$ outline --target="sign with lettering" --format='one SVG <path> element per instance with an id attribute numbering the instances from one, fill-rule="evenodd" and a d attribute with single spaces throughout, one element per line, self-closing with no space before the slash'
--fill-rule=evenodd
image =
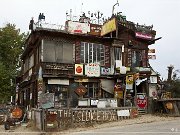
<path id="1" fill-rule="evenodd" d="M 88 34 L 93 35 L 99 36 L 101 32 L 101 25 L 94 24 L 90 24 L 90 33 Z"/>
<path id="2" fill-rule="evenodd" d="M 89 63 L 91 64 L 87 64 L 85 67 L 85 74 L 90 77 L 99 77 L 100 75 L 100 67 L 98 63 Z"/>
<path id="3" fill-rule="evenodd" d="M 90 32 L 90 24 L 88 23 L 82 23 L 78 22 L 68 21 L 67 24 L 67 31 L 72 34 L 76 33 L 79 34 L 88 34 L 86 33 Z"/>
<path id="4" fill-rule="evenodd" d="M 87 89 L 82 85 L 81 85 L 78 87 L 77 88 L 75 91 L 79 96 L 83 96 L 87 91 Z"/>
<path id="5" fill-rule="evenodd" d="M 145 93 L 137 93 L 137 104 L 138 108 L 145 109 L 147 105 L 147 98 Z"/>
<path id="6" fill-rule="evenodd" d="M 116 30 L 116 19 L 114 18 L 108 21 L 102 26 L 101 35 L 102 36 L 106 35 L 107 34 Z"/>
<path id="7" fill-rule="evenodd" d="M 83 75 L 83 64 L 75 64 L 75 74 L 78 75 Z"/>
<path id="8" fill-rule="evenodd" d="M 135 35 L 138 39 L 139 38 L 149 40 L 153 39 L 152 35 L 140 32 L 136 32 Z"/>

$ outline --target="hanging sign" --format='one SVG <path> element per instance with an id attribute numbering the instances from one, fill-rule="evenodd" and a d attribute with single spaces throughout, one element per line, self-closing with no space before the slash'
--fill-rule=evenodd
<path id="1" fill-rule="evenodd" d="M 155 49 L 150 49 L 149 48 L 148 53 L 155 53 Z"/>

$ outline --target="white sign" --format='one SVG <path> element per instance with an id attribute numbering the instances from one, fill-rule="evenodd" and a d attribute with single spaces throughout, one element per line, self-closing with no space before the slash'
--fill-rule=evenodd
<path id="1" fill-rule="evenodd" d="M 129 110 L 119 110 L 118 112 L 117 110 L 117 115 L 120 116 L 130 116 L 130 114 Z"/>
<path id="2" fill-rule="evenodd" d="M 150 76 L 150 83 L 157 83 L 157 76 Z"/>
<path id="3" fill-rule="evenodd" d="M 156 97 L 157 95 L 157 88 L 156 84 L 149 84 L 149 97 Z"/>
<path id="4" fill-rule="evenodd" d="M 48 79 L 48 84 L 56 84 L 65 85 L 69 85 L 69 80 L 67 79 Z"/>
<path id="5" fill-rule="evenodd" d="M 68 21 L 67 24 L 68 22 L 67 27 L 67 31 L 72 34 L 76 33 L 81 34 L 85 34 L 89 32 L 90 32 L 90 24 L 88 23 L 84 23 L 76 22 Z"/>
<path id="6" fill-rule="evenodd" d="M 85 67 L 85 74 L 90 77 L 99 77 L 100 75 L 100 68 L 99 64 L 95 63 L 89 63 L 91 64 L 87 64 Z"/>

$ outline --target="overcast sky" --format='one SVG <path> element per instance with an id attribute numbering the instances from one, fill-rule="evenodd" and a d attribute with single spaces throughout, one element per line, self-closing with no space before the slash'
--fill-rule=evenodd
<path id="1" fill-rule="evenodd" d="M 153 24 L 153 28 L 157 33 L 156 38 L 163 37 L 154 44 L 149 47 L 150 48 L 156 49 L 156 60 L 150 60 L 150 63 L 155 70 L 160 73 L 163 78 L 167 79 L 167 66 L 171 64 L 174 65 L 175 69 L 180 69 L 180 46 L 179 42 L 180 38 L 180 0 L 119 0 L 119 6 L 115 6 L 115 11 L 120 11 L 126 16 L 127 20 L 132 21 L 136 23 L 149 25 Z M 56 24 L 62 24 L 64 25 L 66 17 L 66 12 L 72 9 L 73 15 L 79 15 L 82 11 L 86 13 L 89 11 L 94 12 L 99 11 L 103 13 L 105 17 L 110 17 L 112 13 L 112 7 L 118 0 L 0 0 L 0 27 L 2 27 L 7 23 L 12 23 L 16 24 L 17 28 L 20 28 L 21 32 L 28 32 L 29 23 L 32 16 L 36 22 L 39 14 L 40 13 L 44 13 L 46 17 L 46 22 Z"/>

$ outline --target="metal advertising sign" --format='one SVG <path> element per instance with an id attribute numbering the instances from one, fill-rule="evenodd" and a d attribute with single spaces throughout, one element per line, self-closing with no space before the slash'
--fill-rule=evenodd
<path id="1" fill-rule="evenodd" d="M 82 96 L 87 92 L 87 89 L 82 85 L 81 85 L 78 87 L 77 88 L 75 91 L 77 95 Z"/>
<path id="2" fill-rule="evenodd" d="M 133 89 L 133 81 L 134 83 L 133 79 L 133 75 L 127 75 L 126 78 L 126 89 Z"/>
<path id="3" fill-rule="evenodd" d="M 99 64 L 95 63 L 89 63 L 91 64 L 87 64 L 85 67 L 85 74 L 90 77 L 99 77 L 100 75 L 100 68 Z"/>
<path id="4" fill-rule="evenodd" d="M 156 60 L 154 59 L 156 59 L 156 55 L 148 55 L 148 59 Z"/>
<path id="5" fill-rule="evenodd" d="M 78 75 L 83 75 L 83 64 L 75 64 L 75 74 Z"/>
<path id="6" fill-rule="evenodd" d="M 147 105 L 147 98 L 145 93 L 137 93 L 137 104 L 138 108 L 145 109 Z"/>

